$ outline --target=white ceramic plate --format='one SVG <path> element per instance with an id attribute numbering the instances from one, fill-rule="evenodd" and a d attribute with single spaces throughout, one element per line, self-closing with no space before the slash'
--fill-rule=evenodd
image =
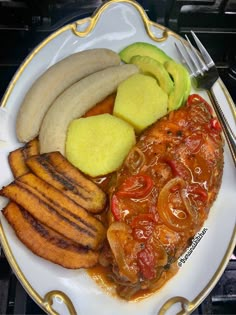
<path id="1" fill-rule="evenodd" d="M 0 233 L 2 245 L 10 264 L 23 285 L 32 298 L 48 313 L 73 314 L 88 315 L 92 314 L 103 315 L 118 314 L 127 315 L 171 314 L 176 314 L 179 310 L 190 312 L 197 307 L 215 285 L 227 264 L 235 245 L 235 201 L 236 175 L 234 165 L 227 146 L 225 146 L 225 162 L 222 186 L 208 218 L 203 227 L 208 229 L 188 259 L 182 266 L 177 275 L 170 280 L 164 287 L 155 294 L 143 300 L 132 302 L 127 302 L 110 295 L 109 290 L 99 287 L 87 274 L 84 270 L 68 270 L 38 257 L 31 253 L 17 238 L 0 211 Z M 178 36 L 169 30 L 149 20 L 141 6 L 135 2 L 118 0 L 106 3 L 90 17 L 76 22 L 61 29 L 48 38 L 34 50 L 21 66 L 10 84 L 1 104 L 0 113 L 0 154 L 0 187 L 9 183 L 13 179 L 7 160 L 8 153 L 21 145 L 16 139 L 15 130 L 15 124 L 16 114 L 26 92 L 37 77 L 49 67 L 61 59 L 75 52 L 96 47 L 104 47 L 119 51 L 132 42 L 143 41 L 157 45 L 173 58 L 179 60 L 175 50 L 174 42 L 179 40 Z M 215 91 L 234 132 L 235 122 L 233 114 L 233 104 L 224 85 L 220 82 L 215 85 Z M 0 209 L 7 203 L 3 197 L 0 201 Z M 200 91 L 201 95 L 208 99 L 207 92 Z"/>

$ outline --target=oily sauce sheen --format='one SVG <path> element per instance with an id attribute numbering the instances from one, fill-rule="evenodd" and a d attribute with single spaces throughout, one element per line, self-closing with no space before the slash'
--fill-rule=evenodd
<path id="1" fill-rule="evenodd" d="M 136 145 L 131 151 L 122 165 L 121 169 L 105 178 L 95 181 L 111 196 L 107 215 L 101 218 L 108 227 L 107 236 L 107 241 L 100 256 L 100 266 L 88 271 L 96 281 L 105 283 L 116 291 L 119 296 L 128 300 L 142 297 L 155 291 L 177 272 L 177 260 L 190 244 L 193 237 L 202 226 L 216 197 L 220 187 L 223 169 L 223 142 L 219 123 L 212 115 L 212 110 L 208 103 L 198 95 L 192 94 L 184 107 L 170 113 L 150 127 L 140 135 Z"/>

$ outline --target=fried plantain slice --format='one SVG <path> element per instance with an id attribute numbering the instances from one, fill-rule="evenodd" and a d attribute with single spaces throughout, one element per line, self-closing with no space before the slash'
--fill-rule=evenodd
<path id="1" fill-rule="evenodd" d="M 25 144 L 24 149 L 24 153 L 25 159 L 31 156 L 33 156 L 39 154 L 39 142 L 38 138 L 35 138 L 33 139 L 27 143 Z"/>
<path id="2" fill-rule="evenodd" d="M 64 158 L 60 152 L 53 152 L 51 153 L 43 154 L 31 157 L 26 161 L 27 166 L 32 170 L 32 172 L 58 189 L 84 208 L 90 212 L 94 213 L 98 213 L 102 211 L 106 204 L 106 194 L 93 182 L 89 179 L 85 177 L 82 173 Z"/>
<path id="3" fill-rule="evenodd" d="M 67 237 L 77 243 L 88 247 L 94 249 L 100 248 L 105 238 L 105 228 L 101 222 L 75 203 L 69 198 L 52 186 L 31 173 L 29 173 L 22 176 L 7 186 L 3 187 L 0 194 L 14 201 L 31 213 L 34 217 L 47 226 Z"/>
<path id="4" fill-rule="evenodd" d="M 82 228 L 86 228 L 92 232 L 103 230 L 104 228 L 101 222 L 92 215 L 88 213 L 85 209 L 73 202 L 71 199 L 64 195 L 57 189 L 35 175 L 30 173 L 20 177 L 15 181 L 21 184 L 21 186 L 25 184 L 30 191 L 49 204 L 53 207 L 59 212 L 63 215 L 74 221 L 75 223 L 80 224 Z"/>
<path id="5" fill-rule="evenodd" d="M 35 138 L 24 145 L 24 146 L 17 149 L 9 153 L 8 160 L 14 177 L 16 178 L 25 174 L 29 172 L 30 171 L 25 162 L 26 159 L 32 156 L 39 154 L 39 143 L 37 138 Z"/>
<path id="6" fill-rule="evenodd" d="M 59 234 L 38 221 L 27 211 L 15 203 L 10 201 L 7 206 L 2 210 L 5 217 L 14 230 L 19 239 L 35 254 L 54 263 L 58 264 L 66 268 L 74 269 L 83 268 L 88 268 L 94 266 L 98 261 L 99 253 L 77 244 Z"/>
<path id="7" fill-rule="evenodd" d="M 12 172 L 14 177 L 16 178 L 20 176 L 29 172 L 29 169 L 25 163 L 25 160 L 23 151 L 23 147 L 21 148 L 19 148 L 9 153 L 8 157 L 8 161 Z"/>

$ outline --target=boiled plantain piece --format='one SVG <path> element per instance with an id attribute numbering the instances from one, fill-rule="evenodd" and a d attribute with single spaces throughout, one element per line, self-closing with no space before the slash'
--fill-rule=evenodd
<path id="1" fill-rule="evenodd" d="M 14 230 L 19 239 L 35 254 L 54 263 L 58 264 L 66 268 L 74 269 L 83 268 L 88 268 L 94 266 L 98 261 L 99 253 L 91 250 L 83 246 L 79 245 L 64 237 L 58 233 L 47 227 L 34 218 L 30 213 L 15 203 L 10 201 L 7 206 L 3 209 L 3 213 L 7 220 Z"/>
<path id="2" fill-rule="evenodd" d="M 7 186 L 3 187 L 0 194 L 14 201 L 31 213 L 35 218 L 47 226 L 58 232 L 77 243 L 88 247 L 92 249 L 96 249 L 100 248 L 105 238 L 105 229 L 102 223 L 97 219 L 91 215 L 84 209 L 75 203 L 68 197 L 52 186 L 31 173 L 29 173 L 22 176 Z"/>
<path id="3" fill-rule="evenodd" d="M 106 195 L 94 182 L 87 178 L 75 167 L 69 162 L 63 156 L 60 152 L 52 152 L 31 157 L 26 160 L 26 164 L 31 170 L 34 173 L 39 177 L 49 183 L 56 188 L 66 195 L 78 204 L 90 212 L 94 213 L 98 213 L 105 209 L 106 201 Z"/>
<path id="4" fill-rule="evenodd" d="M 87 76 L 73 84 L 65 90 L 52 102 L 42 121 L 39 133 L 40 149 L 40 153 L 46 153 L 55 151 L 59 151 L 65 156 L 65 147 L 68 125 L 69 127 L 70 122 L 85 114 L 91 108 L 106 97 L 116 91 L 119 84 L 124 80 L 135 73 L 140 72 L 137 66 L 129 64 L 130 65 L 120 65 L 108 67 L 102 70 L 93 73 Z"/>
<path id="5" fill-rule="evenodd" d="M 32 78 L 32 85 L 27 92 L 20 107 L 16 120 L 16 134 L 20 142 L 26 142 L 38 135 L 44 117 L 57 97 L 64 93 L 64 91 L 83 79 L 98 71 L 120 64 L 120 59 L 117 53 L 109 49 L 103 48 L 93 48 L 74 53 L 60 60 L 54 60 L 55 64 L 43 70 L 41 75 L 36 79 Z M 82 106 L 76 106 L 80 109 Z"/>
<path id="6" fill-rule="evenodd" d="M 39 154 L 39 142 L 37 138 L 35 138 L 24 145 L 24 146 L 17 149 L 9 153 L 8 160 L 14 177 L 16 178 L 25 174 L 29 172 L 29 168 L 27 166 L 25 162 L 26 159 L 32 156 Z"/>

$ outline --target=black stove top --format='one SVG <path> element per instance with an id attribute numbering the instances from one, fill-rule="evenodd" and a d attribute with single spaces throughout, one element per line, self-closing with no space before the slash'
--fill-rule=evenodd
<path id="1" fill-rule="evenodd" d="M 91 15 L 97 7 L 105 1 L 99 0 L 17 0 L 0 0 L 0 100 L 16 70 L 24 59 L 38 43 L 53 32 L 64 25 Z M 206 47 L 215 61 L 221 77 L 236 103 L 236 50 L 235 46 L 236 38 L 236 0 L 140 0 L 139 2 L 145 9 L 150 19 L 168 27 L 180 35 L 188 34 L 190 30 L 194 31 Z M 12 271 L 5 257 L 0 244 L 0 314 L 45 314 L 26 293 Z M 199 307 L 192 314 L 236 314 L 236 252 L 235 252 L 221 278 L 213 290 Z"/>

